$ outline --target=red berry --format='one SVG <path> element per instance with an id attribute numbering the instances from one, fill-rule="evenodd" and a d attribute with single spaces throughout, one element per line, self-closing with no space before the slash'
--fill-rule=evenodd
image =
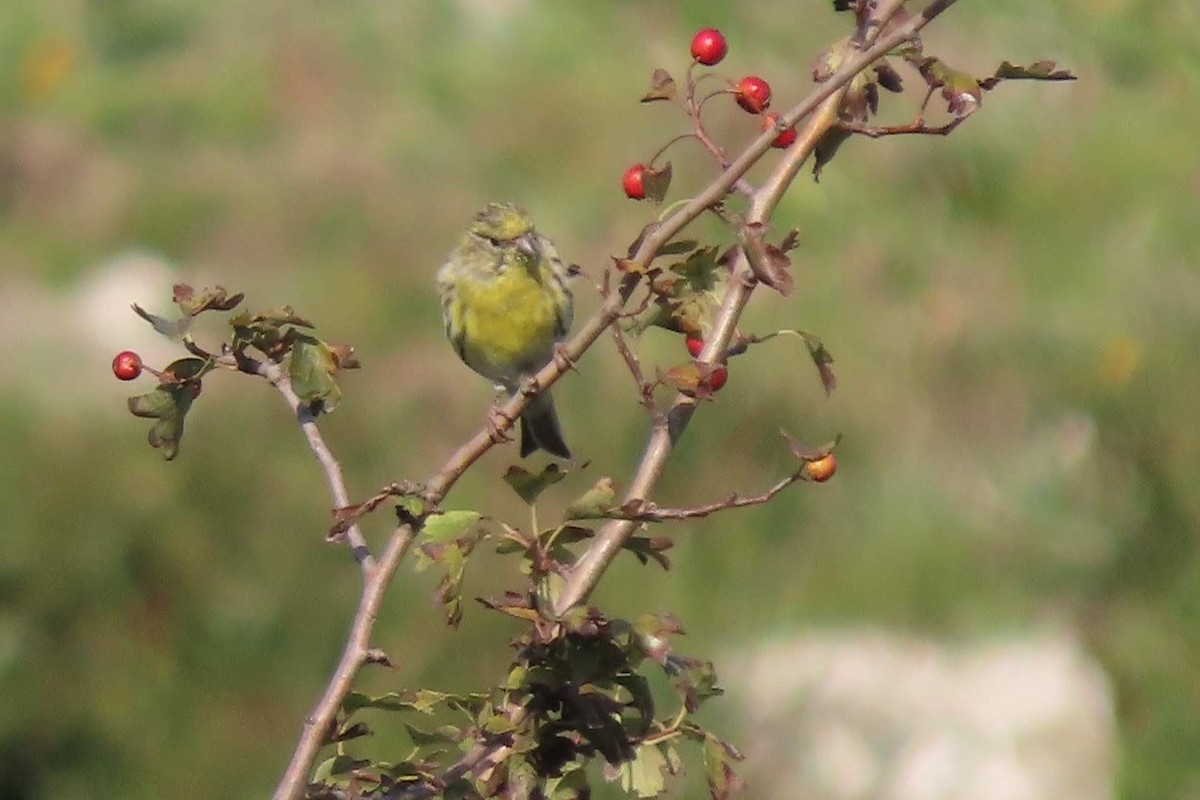
<path id="1" fill-rule="evenodd" d="M 722 366 L 713 371 L 710 375 L 708 380 L 713 392 L 719 391 L 726 383 L 728 378 L 728 369 Z"/>
<path id="2" fill-rule="evenodd" d="M 119 380 L 128 381 L 135 379 L 140 375 L 143 367 L 141 358 L 138 354 L 132 351 L 122 351 L 113 359 L 112 366 L 112 370 L 114 374 Z"/>
<path id="3" fill-rule="evenodd" d="M 685 345 L 690 355 L 694 358 L 698 358 L 702 350 L 704 343 L 702 339 L 696 336 L 688 335 L 685 340 Z"/>
<path id="4" fill-rule="evenodd" d="M 769 84 L 763 79 L 756 76 L 747 76 L 740 81 L 735 88 L 737 104 L 748 112 L 756 114 L 760 113 L 770 105 L 771 91 Z"/>
<path id="5" fill-rule="evenodd" d="M 781 131 L 776 138 L 772 141 L 771 146 L 778 148 L 787 148 L 795 142 L 798 136 L 797 129 L 793 126 Z M 766 131 L 774 128 L 779 120 L 779 115 L 775 113 L 768 113 L 763 117 L 762 130 Z"/>
<path id="6" fill-rule="evenodd" d="M 837 467 L 837 462 L 833 453 L 828 453 L 818 459 L 806 462 L 804 467 L 807 475 L 810 479 L 816 482 L 824 482 L 830 479 L 836 471 Z"/>
<path id="7" fill-rule="evenodd" d="M 622 182 L 625 194 L 632 199 L 639 200 L 644 199 L 646 195 L 645 188 L 645 180 L 646 166 L 639 163 L 631 166 L 625 171 Z"/>
<path id="8" fill-rule="evenodd" d="M 719 30 L 712 28 L 706 28 L 697 32 L 692 39 L 690 50 L 691 54 L 696 61 L 707 66 L 711 66 L 720 62 L 725 56 L 727 52 L 727 43 L 725 38 Z"/>

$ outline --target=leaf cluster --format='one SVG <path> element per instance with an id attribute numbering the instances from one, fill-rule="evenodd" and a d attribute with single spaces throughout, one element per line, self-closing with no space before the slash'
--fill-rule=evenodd
<path id="1" fill-rule="evenodd" d="M 242 293 L 229 294 L 222 286 L 198 290 L 184 283 L 174 285 L 172 299 L 178 311 L 169 317 L 153 314 L 135 303 L 131 308 L 160 334 L 183 345 L 192 356 L 174 361 L 162 370 L 146 369 L 158 378 L 159 386 L 147 393 L 129 398 L 128 409 L 136 416 L 154 420 L 147 441 L 170 461 L 178 455 L 186 416 L 201 393 L 203 377 L 219 368 L 261 373 L 262 364 L 254 354 L 272 364 L 285 366 L 290 386 L 304 406 L 314 415 L 335 409 L 342 395 L 334 376 L 341 369 L 359 367 L 351 346 L 326 342 L 309 332 L 314 326 L 287 306 L 255 315 L 243 309 L 228 315 L 229 338 L 216 353 L 199 346 L 192 334 L 194 320 L 205 312 L 233 312 L 245 298 Z"/>
<path id="2" fill-rule="evenodd" d="M 665 790 L 667 777 L 682 772 L 681 743 L 700 744 L 713 797 L 726 798 L 740 783 L 731 766 L 741 754 L 690 718 L 706 700 L 721 693 L 712 663 L 675 653 L 673 639 L 684 631 L 674 616 L 647 614 L 634 621 L 610 618 L 594 607 L 577 606 L 561 618 L 552 615 L 559 576 L 575 562 L 574 547 L 594 535 L 583 521 L 619 514 L 615 482 L 604 476 L 566 507 L 559 524 L 540 530 L 536 525 L 536 503 L 542 494 L 568 476 L 564 469 L 554 464 L 535 472 L 515 465 L 504 474 L 505 483 L 531 508 L 531 525 L 526 531 L 466 509 L 427 512 L 419 501 L 407 497 L 401 504 L 405 518 L 421 527 L 416 569 L 443 572 L 435 594 L 450 625 L 457 625 L 463 615 L 463 583 L 470 557 L 488 542 L 500 555 L 515 558 L 525 586 L 496 597 L 476 597 L 479 606 L 520 623 L 521 631 L 511 641 L 515 656 L 501 683 L 482 694 L 456 695 L 433 691 L 397 691 L 374 697 L 350 692 L 324 742 L 337 749 L 314 773 L 308 797 L 379 797 L 432 796 L 464 798 L 587 798 L 591 794 L 586 766 L 596 757 L 604 761 L 603 778 L 640 797 L 653 797 Z M 394 761 L 374 761 L 352 755 L 350 743 L 371 733 L 368 711 L 403 712 L 412 748 Z M 635 535 L 625 547 L 644 564 L 653 561 L 667 570 L 669 539 Z M 647 670 L 657 670 L 672 688 L 674 699 L 664 713 L 652 690 Z M 435 767 L 458 753 L 460 767 L 451 783 Z"/>

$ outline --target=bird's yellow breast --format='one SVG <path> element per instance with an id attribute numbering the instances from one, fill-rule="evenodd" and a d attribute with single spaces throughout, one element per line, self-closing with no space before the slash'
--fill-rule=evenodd
<path id="1" fill-rule="evenodd" d="M 555 293 L 524 268 L 510 268 L 488 281 L 465 280 L 460 283 L 464 353 L 464 360 L 472 367 L 492 380 L 512 385 L 520 378 L 512 372 L 529 373 L 537 370 L 550 359 L 557 337 L 560 315 L 560 304 Z"/>

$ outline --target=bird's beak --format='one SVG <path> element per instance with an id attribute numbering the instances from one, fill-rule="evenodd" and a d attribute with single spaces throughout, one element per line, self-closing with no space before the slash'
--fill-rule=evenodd
<path id="1" fill-rule="evenodd" d="M 523 235 L 516 240 L 516 249 L 525 256 L 532 263 L 536 263 L 541 257 L 540 247 L 535 234 L 531 232 Z"/>

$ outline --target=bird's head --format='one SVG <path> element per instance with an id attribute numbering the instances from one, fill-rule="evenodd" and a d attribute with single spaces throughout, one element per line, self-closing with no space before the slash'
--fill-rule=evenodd
<path id="1" fill-rule="evenodd" d="M 523 256 L 527 264 L 536 263 L 540 257 L 540 246 L 536 232 L 528 215 L 522 208 L 510 203 L 490 203 L 476 215 L 469 227 L 469 234 L 488 243 L 493 247 L 505 250 L 514 249 Z"/>

